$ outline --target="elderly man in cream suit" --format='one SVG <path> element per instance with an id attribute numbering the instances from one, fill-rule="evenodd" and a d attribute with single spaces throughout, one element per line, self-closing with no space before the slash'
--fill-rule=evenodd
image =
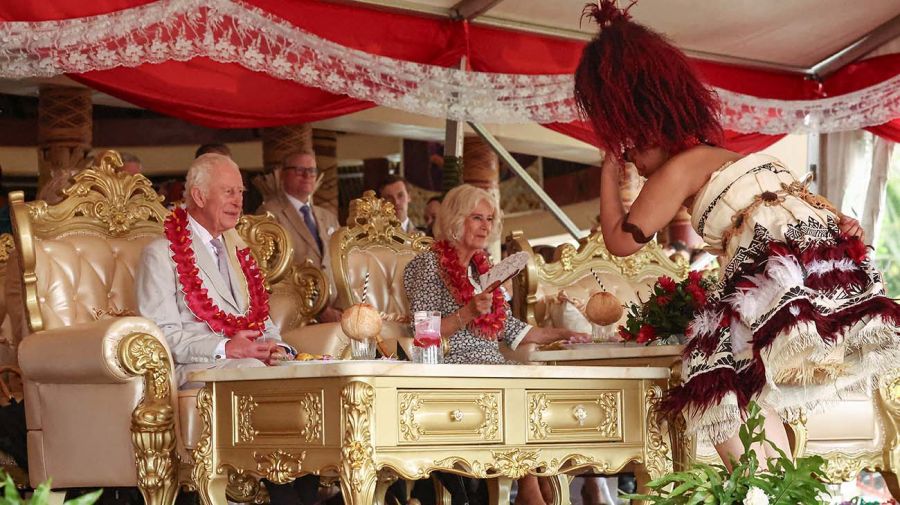
<path id="1" fill-rule="evenodd" d="M 332 296 L 330 302 L 316 318 L 321 322 L 336 322 L 340 320 L 341 311 L 332 306 L 336 296 L 329 253 L 330 236 L 339 228 L 338 219 L 334 214 L 326 209 L 313 205 L 311 197 L 315 189 L 316 178 L 318 174 L 315 155 L 298 151 L 285 157 L 280 173 L 283 193 L 264 202 L 258 212 L 270 211 L 282 226 L 289 232 L 294 248 L 294 262 L 300 266 L 308 259 L 323 269 L 332 286 Z"/>
<path id="2" fill-rule="evenodd" d="M 231 367 L 263 367 L 294 351 L 281 341 L 277 328 L 269 317 L 264 320 L 264 330 L 239 329 L 229 338 L 211 328 L 210 322 L 204 321 L 194 314 L 186 301 L 168 238 L 162 238 L 153 242 L 143 251 L 141 264 L 137 276 L 137 299 L 141 314 L 157 323 L 165 335 L 173 357 L 178 384 L 181 388 L 200 386 L 188 381 L 190 372 L 203 369 Z M 201 284 L 216 307 L 230 314 L 242 315 L 248 312 L 250 301 L 247 281 L 235 252 L 246 247 L 234 229 L 241 215 L 244 187 L 238 167 L 229 157 L 219 154 L 205 154 L 194 160 L 188 172 L 185 188 L 187 229 Z M 279 485 L 266 481 L 272 504 L 311 504 L 316 500 L 318 489 L 318 476 L 303 476 L 292 484 Z"/>
<path id="3" fill-rule="evenodd" d="M 264 366 L 289 349 L 281 340 L 277 329 L 270 319 L 266 319 L 264 330 L 239 330 L 230 338 L 211 329 L 210 323 L 199 319 L 188 306 L 177 274 L 169 239 L 164 237 L 151 243 L 143 252 L 136 284 L 139 309 L 142 315 L 156 322 L 165 335 L 173 356 L 178 384 L 184 386 L 191 371 L 223 367 Z M 249 300 L 247 282 L 235 252 L 245 247 L 234 228 L 241 216 L 243 184 L 238 168 L 230 158 L 219 154 L 207 154 L 195 159 L 188 172 L 185 190 L 187 218 L 190 241 L 202 285 L 215 305 L 225 312 L 240 315 L 247 311 Z"/>

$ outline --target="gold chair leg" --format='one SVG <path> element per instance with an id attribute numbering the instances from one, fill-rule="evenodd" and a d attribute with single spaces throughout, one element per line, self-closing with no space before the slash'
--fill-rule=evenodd
<path id="1" fill-rule="evenodd" d="M 177 472 L 177 458 L 175 452 L 176 437 L 174 417 L 175 413 L 171 398 L 171 370 L 167 351 L 160 341 L 152 335 L 136 332 L 125 337 L 120 343 L 118 349 L 118 359 L 124 368 L 135 375 L 144 376 L 144 398 L 133 411 L 131 430 L 137 468 L 138 486 L 148 505 L 172 505 L 178 491 Z"/>

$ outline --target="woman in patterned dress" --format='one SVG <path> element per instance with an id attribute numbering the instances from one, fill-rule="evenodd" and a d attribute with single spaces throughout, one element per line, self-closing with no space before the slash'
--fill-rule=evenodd
<path id="1" fill-rule="evenodd" d="M 449 339 L 450 351 L 444 358 L 447 363 L 470 364 L 501 364 L 514 363 L 505 359 L 498 349 L 500 338 L 513 349 L 525 342 L 548 343 L 560 340 L 589 341 L 590 335 L 562 329 L 533 327 L 513 317 L 502 287 L 487 293 L 479 282 L 479 276 L 490 268 L 490 260 L 484 249 L 488 242 L 500 235 L 500 211 L 494 198 L 486 191 L 470 185 L 461 185 L 449 191 L 443 200 L 434 228 L 436 242 L 431 250 L 420 254 L 409 263 L 404 272 L 404 286 L 412 311 L 437 311 L 442 314 L 441 336 Z M 519 479 L 519 492 L 516 499 L 517 505 L 543 505 L 545 501 L 537 480 L 533 475 Z M 462 498 L 455 493 L 453 499 Z"/>
<path id="2" fill-rule="evenodd" d="M 420 254 L 409 263 L 404 272 L 404 286 L 412 311 L 437 311 L 442 313 L 441 336 L 449 338 L 450 352 L 444 359 L 448 363 L 491 364 L 509 363 L 498 350 L 501 338 L 512 350 L 524 342 L 548 343 L 560 340 L 587 340 L 588 335 L 563 329 L 535 328 L 513 317 L 502 287 L 490 292 L 484 292 L 478 277 L 490 268 L 490 260 L 484 249 L 487 243 L 500 235 L 499 209 L 495 201 L 487 191 L 470 185 L 461 185 L 447 193 L 434 227 L 436 241 L 431 250 Z"/>
<path id="3" fill-rule="evenodd" d="M 723 262 L 720 281 L 689 327 L 684 359 L 684 384 L 670 391 L 663 405 L 671 413 L 684 413 L 689 430 L 714 444 L 726 465 L 744 450 L 736 434 L 749 400 L 758 401 L 767 415 L 766 436 L 788 453 L 790 448 L 781 419 L 796 415 L 799 408 L 814 409 L 852 389 L 871 388 L 880 373 L 895 368 L 900 354 L 900 306 L 885 295 L 879 273 L 874 268 L 858 222 L 839 213 L 826 199 L 808 192 L 800 177 L 770 156 L 755 154 L 744 156 L 717 146 L 723 138 L 716 94 L 702 84 L 683 54 L 658 34 L 634 22 L 610 0 L 585 8 L 600 26 L 600 32 L 585 48 L 575 76 L 575 98 L 590 122 L 606 155 L 601 172 L 601 228 L 608 250 L 622 257 L 636 252 L 684 206 L 691 210 L 693 227 Z M 624 210 L 619 193 L 620 162 L 630 160 L 647 180 L 628 213 Z M 766 446 L 766 456 L 775 456 L 775 451 Z"/>

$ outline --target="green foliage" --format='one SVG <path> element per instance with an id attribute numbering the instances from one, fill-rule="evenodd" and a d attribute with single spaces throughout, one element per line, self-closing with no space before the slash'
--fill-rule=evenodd
<path id="1" fill-rule="evenodd" d="M 876 263 L 883 275 L 886 293 L 892 297 L 900 297 L 900 168 L 892 173 L 887 185 L 882 217 L 878 237 L 878 243 L 876 249 Z"/>
<path id="2" fill-rule="evenodd" d="M 50 480 L 39 485 L 32 495 L 30 499 L 25 499 L 20 496 L 13 479 L 7 474 L 0 469 L 0 479 L 4 480 L 3 487 L 3 494 L 0 498 L 0 505 L 44 505 L 49 503 L 50 493 Z M 102 493 L 102 489 L 89 493 L 81 496 L 72 500 L 66 501 L 64 505 L 90 505 L 96 502 Z"/>
<path id="3" fill-rule="evenodd" d="M 677 335 L 684 335 L 698 308 L 705 304 L 708 291 L 713 283 L 710 279 L 703 277 L 700 272 L 691 272 L 688 278 L 679 283 L 666 276 L 659 277 L 651 292 L 649 299 L 641 304 L 631 303 L 628 309 L 626 323 L 619 328 L 619 336 L 625 341 L 635 341 L 639 343 L 649 343 L 657 339 L 662 339 Z"/>
<path id="4" fill-rule="evenodd" d="M 649 482 L 650 495 L 628 495 L 629 499 L 645 500 L 649 503 L 673 505 L 714 504 L 726 505 L 743 503 L 752 488 L 756 488 L 766 494 L 769 505 L 791 505 L 820 503 L 820 496 L 830 496 L 826 486 L 818 477 L 824 475 L 825 460 L 819 456 L 804 457 L 794 460 L 773 444 L 765 437 L 764 424 L 765 420 L 756 404 L 751 402 L 746 422 L 740 427 L 739 434 L 744 450 L 738 461 L 734 462 L 732 472 L 719 464 L 709 465 L 697 462 L 689 470 L 670 474 Z M 767 445 L 775 449 L 779 456 L 775 458 L 769 458 L 765 469 L 758 468 L 756 449 Z M 767 503 L 749 501 L 745 503 Z"/>

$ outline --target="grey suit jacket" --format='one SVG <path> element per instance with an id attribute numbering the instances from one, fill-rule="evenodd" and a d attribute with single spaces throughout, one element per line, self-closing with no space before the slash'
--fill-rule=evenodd
<path id="1" fill-rule="evenodd" d="M 205 322 L 198 321 L 187 305 L 178 280 L 167 238 L 161 238 L 148 245 L 143 252 L 136 279 L 137 299 L 141 315 L 154 321 L 164 333 L 177 368 L 181 365 L 211 363 L 215 361 L 215 350 L 224 335 L 214 333 Z M 229 288 L 219 271 L 216 263 L 205 246 L 198 241 L 193 248 L 202 284 L 215 304 L 221 309 L 229 313 L 244 314 L 248 308 L 249 300 L 247 284 L 236 255 L 236 250 L 246 247 L 234 229 L 222 234 L 228 255 L 230 274 L 233 289 Z M 263 337 L 281 340 L 277 327 L 268 319 Z"/>
<path id="2" fill-rule="evenodd" d="M 333 271 L 330 259 L 330 237 L 339 227 L 338 218 L 330 211 L 312 204 L 313 214 L 323 246 L 321 253 L 313 236 L 299 212 L 283 194 L 273 198 L 267 199 L 258 210 L 258 214 L 267 211 L 272 213 L 280 224 L 287 230 L 294 248 L 294 264 L 302 265 L 308 259 L 312 260 L 314 264 L 322 267 L 331 286 L 331 301 L 335 300 L 336 294 L 334 287 Z"/>

